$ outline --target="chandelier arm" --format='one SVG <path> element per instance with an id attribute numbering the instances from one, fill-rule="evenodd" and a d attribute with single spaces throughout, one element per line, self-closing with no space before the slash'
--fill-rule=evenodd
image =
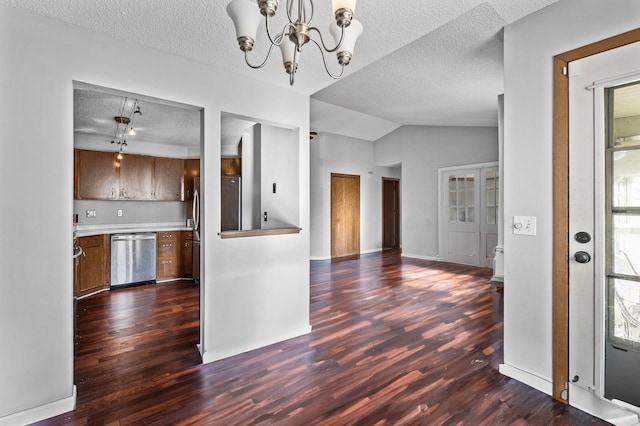
<path id="1" fill-rule="evenodd" d="M 269 60 L 272 53 L 273 47 L 276 46 L 272 43 L 270 46 L 266 57 L 262 63 L 258 65 L 254 65 L 249 62 L 248 55 L 248 51 L 244 51 L 245 61 L 246 63 L 250 68 L 255 69 L 259 69 L 265 66 L 266 64 Z"/>
<path id="2" fill-rule="evenodd" d="M 313 0 L 310 0 L 311 12 L 309 18 L 306 22 L 308 23 L 306 24 L 311 24 L 312 20 L 313 20 L 314 12 L 314 4 Z"/>
<path id="3" fill-rule="evenodd" d="M 340 74 L 336 75 L 332 74 L 328 67 L 324 53 L 322 46 L 316 41 L 316 40 L 312 39 L 311 40 L 318 48 L 321 54 L 325 70 L 330 77 L 336 80 L 340 79 L 343 76 L 345 68 L 345 65 L 342 65 Z"/>
<path id="4" fill-rule="evenodd" d="M 323 49 L 328 53 L 332 53 L 336 51 L 341 45 L 343 41 L 345 33 L 345 27 L 341 27 L 341 34 L 340 39 L 336 46 L 335 47 L 331 49 L 327 47 L 324 41 L 322 34 L 318 28 L 316 27 L 310 27 L 308 32 L 314 31 L 317 33 L 320 39 L 322 46 L 321 50 Z M 316 41 L 312 39 L 316 45 L 320 46 Z"/>
<path id="5" fill-rule="evenodd" d="M 292 17 L 293 8 L 293 4 L 292 0 L 287 0 L 287 8 L 286 6 L 287 15 L 289 22 L 294 22 L 294 20 Z"/>
<path id="6" fill-rule="evenodd" d="M 271 44 L 279 47 L 282 43 L 285 38 L 285 34 L 288 29 L 291 28 L 296 28 L 290 23 L 286 24 L 285 26 L 279 35 L 274 38 L 272 38 L 268 22 L 269 22 L 269 18 L 267 15 L 266 22 L 266 30 L 269 40 Z"/>

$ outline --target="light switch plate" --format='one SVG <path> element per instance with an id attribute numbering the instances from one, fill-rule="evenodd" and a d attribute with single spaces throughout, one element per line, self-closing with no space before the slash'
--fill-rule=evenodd
<path id="1" fill-rule="evenodd" d="M 513 234 L 521 235 L 525 235 L 536 236 L 536 217 L 530 216 L 514 216 L 513 221 Z"/>

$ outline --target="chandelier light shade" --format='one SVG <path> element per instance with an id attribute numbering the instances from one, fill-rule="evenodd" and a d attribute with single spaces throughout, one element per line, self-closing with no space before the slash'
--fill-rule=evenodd
<path id="1" fill-rule="evenodd" d="M 339 27 L 336 23 L 330 25 L 330 31 L 337 43 L 339 42 L 342 36 L 342 43 L 339 44 L 337 51 L 338 60 L 339 64 L 345 66 L 349 64 L 355 47 L 355 43 L 363 31 L 363 26 L 358 20 L 353 19 L 348 27 L 343 29 Z M 344 35 L 341 34 L 344 30 Z"/>
<path id="2" fill-rule="evenodd" d="M 227 12 L 234 23 L 236 30 L 236 36 L 240 45 L 240 49 L 244 51 L 251 51 L 255 41 L 258 27 L 262 20 L 262 17 L 257 9 L 256 4 L 248 0 L 240 0 L 229 3 L 227 7 Z"/>
<path id="3" fill-rule="evenodd" d="M 345 67 L 350 63 L 354 50 L 356 41 L 363 31 L 363 27 L 361 23 L 353 18 L 356 0 L 332 0 L 332 9 L 335 20 L 330 26 L 330 32 L 334 37 L 336 44 L 333 48 L 327 47 L 321 32 L 318 28 L 311 25 L 314 13 L 314 0 L 286 0 L 286 13 L 288 21 L 277 35 L 273 36 L 270 27 L 270 19 L 277 13 L 279 0 L 257 0 L 257 2 L 249 0 L 233 0 L 227 6 L 227 12 L 234 23 L 236 31 L 236 37 L 240 48 L 244 53 L 247 65 L 255 69 L 264 67 L 268 61 L 274 47 L 280 47 L 284 67 L 289 76 L 290 82 L 293 86 L 299 63 L 298 59 L 304 45 L 311 42 L 317 46 L 321 54 L 326 73 L 336 80 L 343 76 Z M 258 27 L 264 18 L 266 35 L 270 43 L 269 50 L 266 57 L 262 63 L 255 65 L 249 61 L 248 54 L 253 48 L 256 41 Z M 330 71 L 325 58 L 325 53 L 337 53 L 338 62 L 341 67 L 340 73 L 336 75 Z"/>

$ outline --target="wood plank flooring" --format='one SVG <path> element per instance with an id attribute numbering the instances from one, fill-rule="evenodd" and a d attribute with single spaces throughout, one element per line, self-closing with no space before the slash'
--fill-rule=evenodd
<path id="1" fill-rule="evenodd" d="M 243 425 L 266 424 L 289 425 L 528 425 L 607 424 L 498 373 L 497 368 L 502 359 L 502 294 L 488 284 L 492 272 L 486 269 L 402 258 L 396 253 L 384 253 L 338 262 L 311 262 L 311 334 L 203 366 L 197 351 L 199 319 L 199 289 L 192 283 L 182 282 L 116 290 L 79 301 L 78 336 L 75 363 L 75 381 L 79 393 L 75 411 L 44 421 L 43 425 L 126 425 L 143 424 L 166 425 Z"/>

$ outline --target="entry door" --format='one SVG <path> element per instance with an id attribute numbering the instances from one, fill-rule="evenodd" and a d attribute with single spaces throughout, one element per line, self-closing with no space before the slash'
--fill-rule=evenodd
<path id="1" fill-rule="evenodd" d="M 472 165 L 467 168 L 441 169 L 441 206 L 440 223 L 441 251 L 443 260 L 458 263 L 487 267 L 492 267 L 498 236 L 498 206 L 500 184 L 497 165 L 493 163 Z"/>
<path id="2" fill-rule="evenodd" d="M 331 174 L 331 257 L 340 257 L 354 255 L 359 255 L 360 251 L 360 177 L 356 175 Z"/>
<path id="3" fill-rule="evenodd" d="M 400 183 L 399 179 L 389 178 L 383 178 L 382 196 L 383 200 L 383 243 L 382 245 L 383 249 L 398 249 L 400 245 Z"/>
<path id="4" fill-rule="evenodd" d="M 573 385 L 611 400 L 619 400 L 640 407 L 640 235 L 640 42 L 570 63 L 569 77 L 569 154 L 570 158 L 569 177 L 570 196 L 569 205 L 569 375 Z"/>

